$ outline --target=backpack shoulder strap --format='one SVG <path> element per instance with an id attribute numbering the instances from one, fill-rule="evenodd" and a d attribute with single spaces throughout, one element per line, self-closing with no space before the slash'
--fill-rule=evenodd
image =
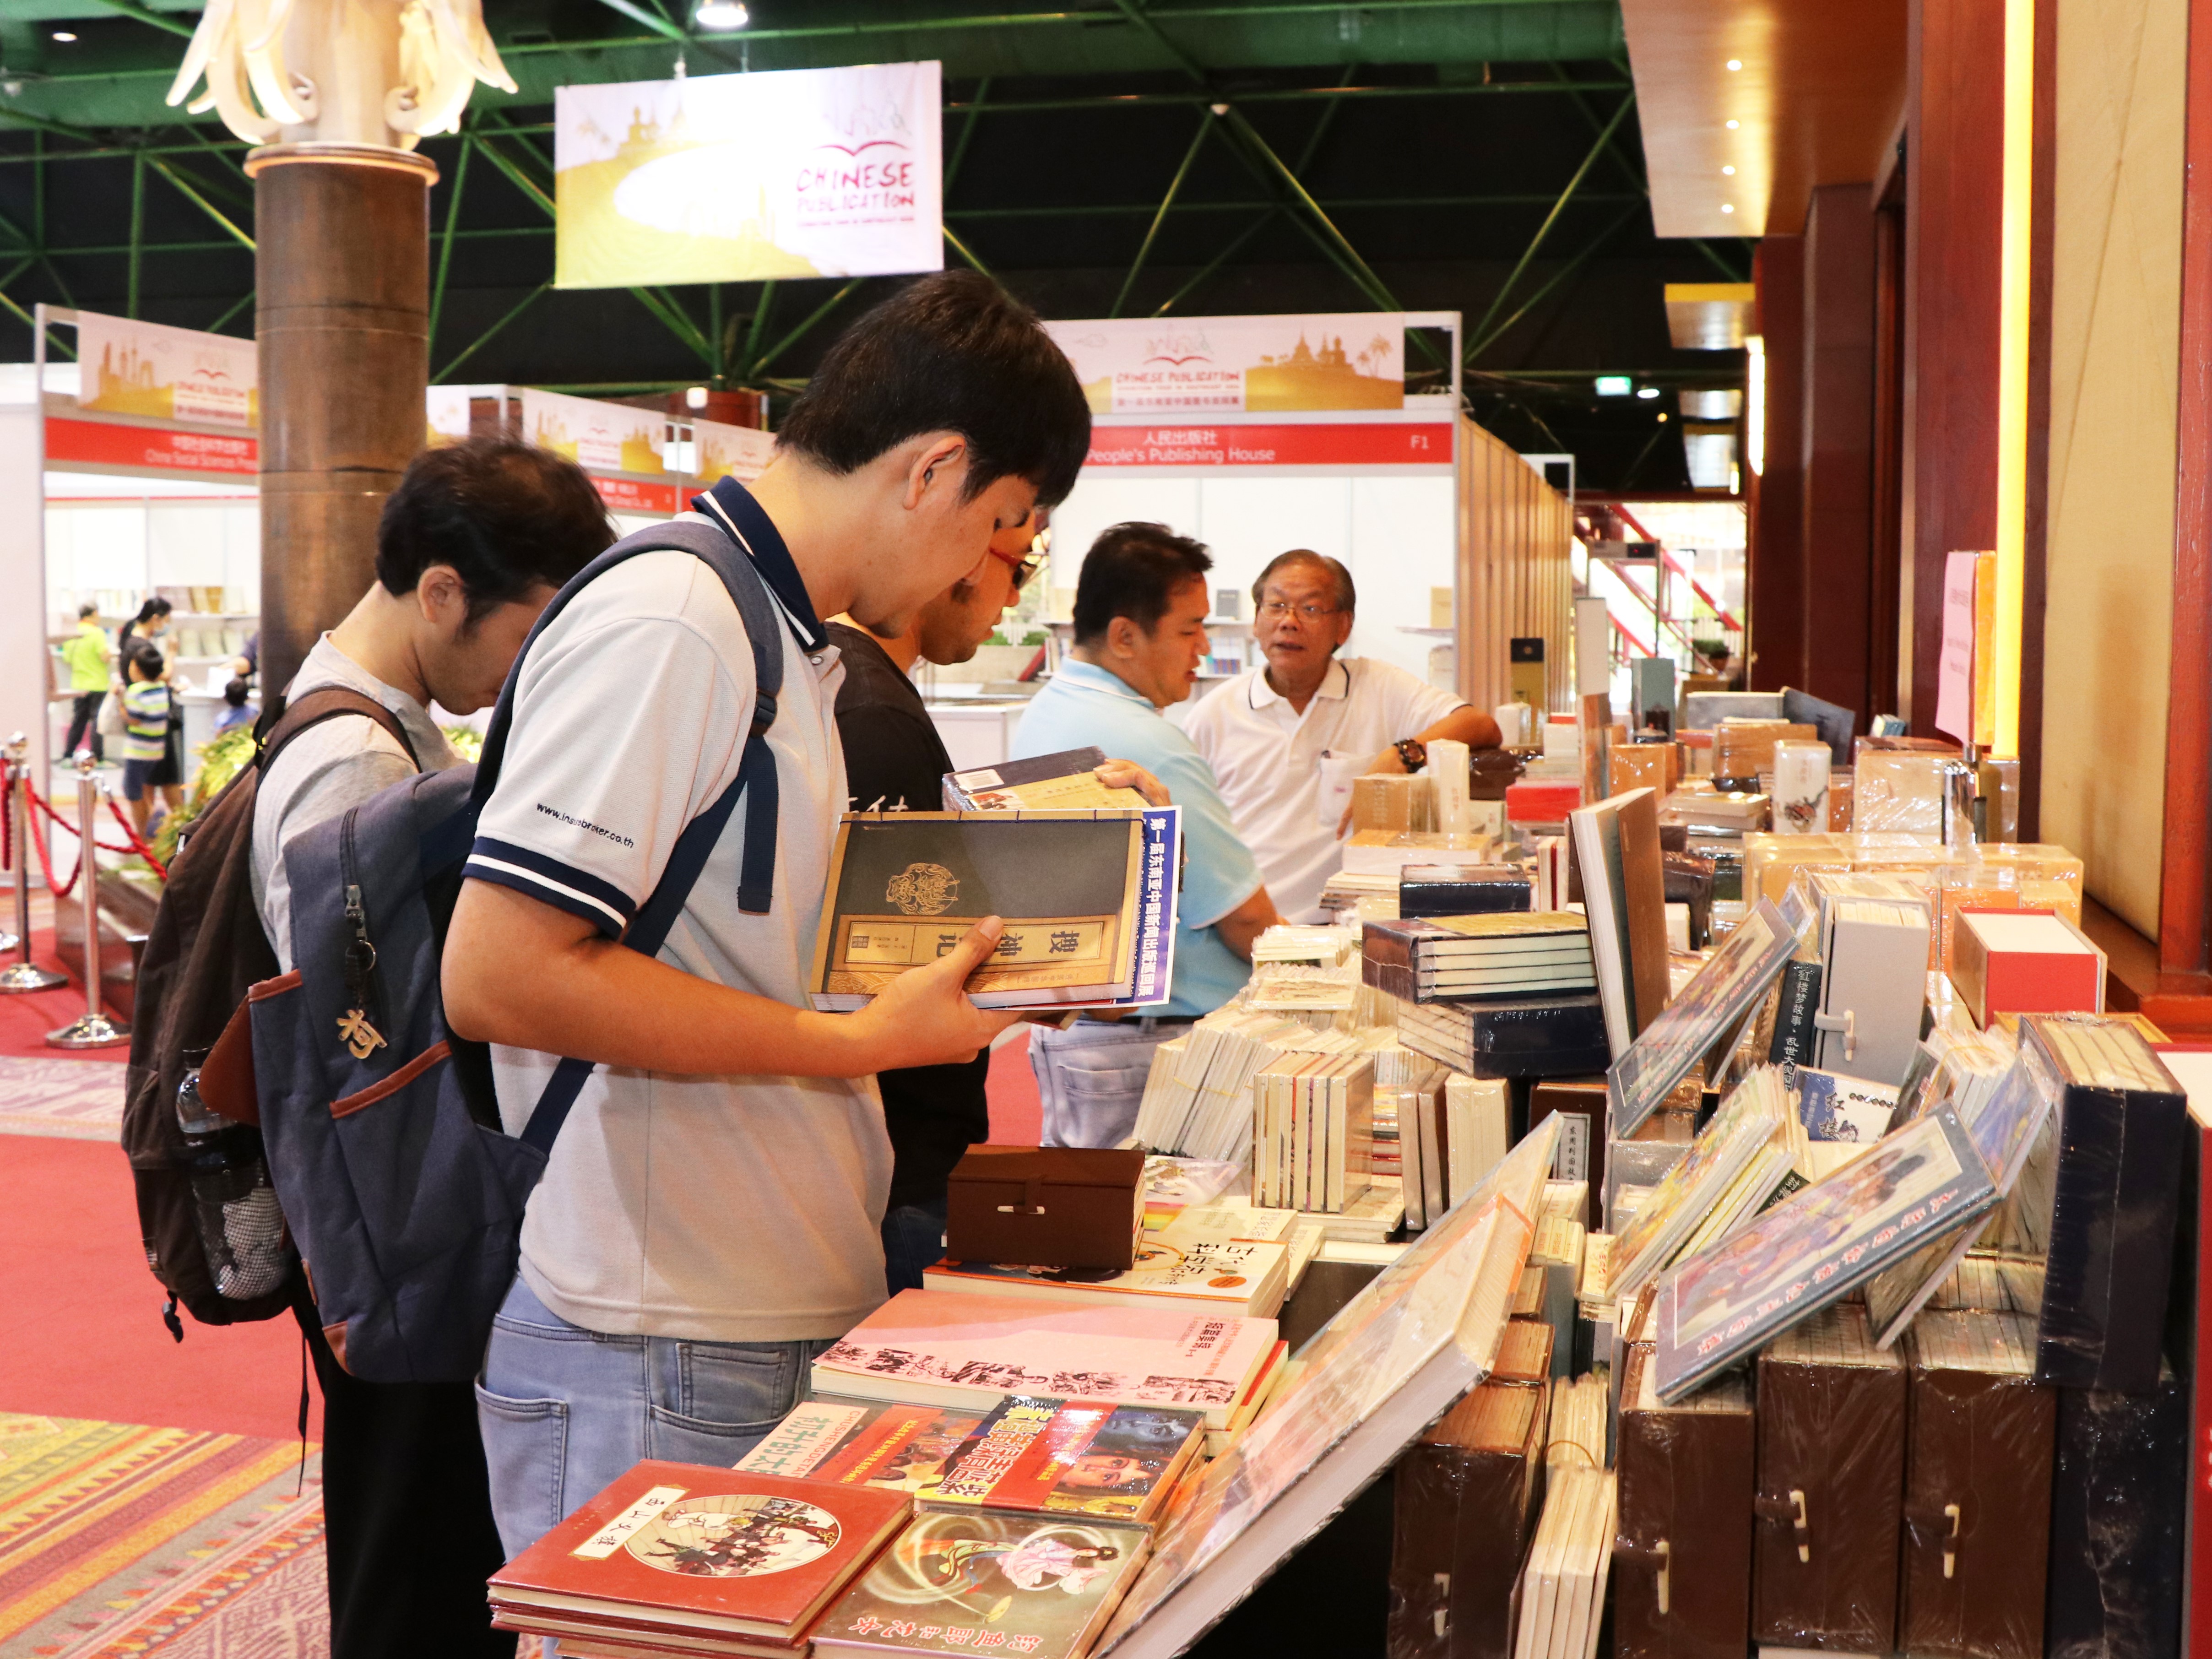
<path id="1" fill-rule="evenodd" d="M 287 745 L 306 730 L 334 718 L 354 714 L 368 718 L 382 728 L 399 744 L 417 771 L 422 763 L 398 715 L 376 700 L 349 688 L 334 685 L 314 689 L 283 705 L 278 714 L 258 732 L 256 764 L 264 774 Z"/>
<path id="2" fill-rule="evenodd" d="M 623 944 L 647 956 L 656 955 L 674 926 L 741 795 L 748 801 L 738 896 L 742 911 L 764 915 L 770 909 L 779 802 L 776 765 L 764 739 L 776 716 L 783 670 L 782 616 L 740 539 L 744 526 L 672 520 L 635 533 L 611 547 L 562 588 L 534 625 L 506 680 L 486 736 L 474 783 L 469 815 L 472 822 L 495 786 L 512 724 L 515 690 L 531 646 L 581 589 L 615 565 L 643 553 L 668 550 L 688 551 L 714 570 L 738 609 L 755 659 L 756 706 L 735 780 L 680 835 L 658 884 L 624 930 Z M 520 1138 L 548 1153 L 594 1064 L 564 1057 L 546 1085 Z M 758 514 L 748 495 L 742 504 Z"/>

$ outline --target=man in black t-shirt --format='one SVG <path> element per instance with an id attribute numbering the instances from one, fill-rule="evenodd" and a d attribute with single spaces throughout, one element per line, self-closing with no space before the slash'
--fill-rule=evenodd
<path id="1" fill-rule="evenodd" d="M 982 569 L 925 606 L 898 637 L 880 637 L 841 621 L 828 625 L 846 673 L 835 708 L 853 810 L 941 811 L 941 779 L 952 763 L 908 672 L 917 658 L 945 665 L 970 660 L 1041 560 L 1030 550 L 1036 530 L 1026 520 L 996 535 Z M 883 1232 L 889 1291 L 921 1287 L 923 1269 L 943 1255 L 948 1176 L 971 1144 L 987 1139 L 989 1129 L 986 1086 L 990 1055 L 988 1048 L 966 1062 L 889 1071 L 878 1076 L 895 1164 Z"/>
<path id="2" fill-rule="evenodd" d="M 839 620 L 828 625 L 846 674 L 835 706 L 853 811 L 942 811 L 942 776 L 952 769 L 950 758 L 908 672 L 918 659 L 945 666 L 970 660 L 1043 560 L 1038 526 L 1026 520 L 996 534 L 981 570 L 923 607 L 900 635 L 878 635 Z M 922 1287 L 924 1269 L 943 1255 L 949 1174 L 970 1146 L 990 1133 L 986 1086 L 990 1055 L 987 1049 L 967 1062 L 895 1070 L 878 1075 L 895 1163 L 883 1231 L 889 1291 Z M 1159 806 L 1170 803 L 1148 772 L 1113 761 L 1100 770 L 1106 781 L 1138 788 Z"/>

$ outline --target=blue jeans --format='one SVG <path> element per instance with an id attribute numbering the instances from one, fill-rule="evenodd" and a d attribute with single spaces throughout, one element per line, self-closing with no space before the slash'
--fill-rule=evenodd
<path id="1" fill-rule="evenodd" d="M 914 1204 L 894 1206 L 886 1212 L 882 1226 L 888 1293 L 895 1295 L 902 1290 L 925 1288 L 924 1269 L 943 1258 L 947 1213 L 946 1201 L 940 1200 L 933 1204 Z"/>
<path id="2" fill-rule="evenodd" d="M 572 1325 L 547 1309 L 519 1275 L 496 1317 L 476 1395 L 495 1515 L 502 1546 L 511 1559 L 640 1462 L 648 1458 L 728 1467 L 744 1456 L 808 1391 L 810 1362 L 831 1345 L 829 1340 L 728 1344 L 597 1334 Z"/>
<path id="3" fill-rule="evenodd" d="M 1040 1094 L 1042 1144 L 1048 1146 L 1112 1148 L 1133 1133 L 1154 1051 L 1161 1043 L 1188 1032 L 1189 1020 L 1166 1022 L 1146 1016 L 1111 1022 L 1080 1020 L 1066 1030 L 1042 1026 L 1032 1030 L 1028 1050 Z"/>

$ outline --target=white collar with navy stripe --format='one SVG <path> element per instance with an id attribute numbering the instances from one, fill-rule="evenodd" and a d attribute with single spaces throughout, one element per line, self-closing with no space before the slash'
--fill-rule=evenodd
<path id="1" fill-rule="evenodd" d="M 830 644 L 830 638 L 781 534 L 761 505 L 736 477 L 725 476 L 708 490 L 693 497 L 692 507 L 723 527 L 749 555 L 761 577 L 807 651 L 818 653 Z"/>

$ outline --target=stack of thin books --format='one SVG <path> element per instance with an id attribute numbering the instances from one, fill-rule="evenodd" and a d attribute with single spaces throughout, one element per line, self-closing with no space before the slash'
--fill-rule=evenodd
<path id="1" fill-rule="evenodd" d="M 1416 1004 L 1593 990 L 1596 984 L 1588 923 L 1573 912 L 1503 912 L 1481 915 L 1370 921 L 1362 930 L 1362 973 L 1367 983 Z"/>

